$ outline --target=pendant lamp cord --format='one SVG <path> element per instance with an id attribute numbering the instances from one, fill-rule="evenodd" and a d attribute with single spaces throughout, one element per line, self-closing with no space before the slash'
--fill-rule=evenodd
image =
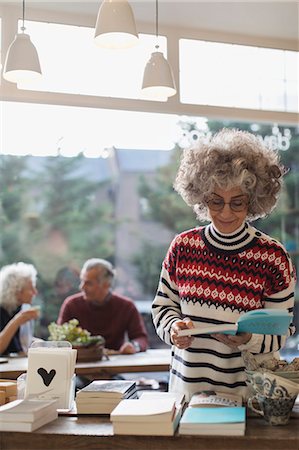
<path id="1" fill-rule="evenodd" d="M 155 47 L 157 49 L 159 49 L 158 36 L 159 36 L 158 31 L 159 31 L 158 28 L 158 0 L 156 0 L 156 35 L 157 43 Z"/>
<path id="2" fill-rule="evenodd" d="M 22 11 L 22 25 L 21 29 L 24 34 L 25 28 L 26 30 L 25 25 L 25 0 L 23 0 Z"/>

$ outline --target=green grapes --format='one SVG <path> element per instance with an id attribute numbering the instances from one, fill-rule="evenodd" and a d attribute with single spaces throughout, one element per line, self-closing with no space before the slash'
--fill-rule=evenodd
<path id="1" fill-rule="evenodd" d="M 93 342 L 97 342 L 101 341 L 101 336 L 91 336 L 90 332 L 86 330 L 81 328 L 77 319 L 73 319 L 61 325 L 59 325 L 54 322 L 49 324 L 48 328 L 50 335 L 48 340 L 59 341 L 69 341 L 73 345 L 84 345 L 89 344 Z"/>

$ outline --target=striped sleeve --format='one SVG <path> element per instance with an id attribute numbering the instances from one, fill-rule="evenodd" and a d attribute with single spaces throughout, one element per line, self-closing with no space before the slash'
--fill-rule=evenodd
<path id="1" fill-rule="evenodd" d="M 152 305 L 152 310 L 153 322 L 159 337 L 166 343 L 170 345 L 172 344 L 170 338 L 170 330 L 172 325 L 176 320 L 180 320 L 182 317 L 180 303 L 180 299 L 175 275 L 176 259 L 175 240 L 174 240 L 164 260 L 162 268 L 157 292 Z"/>
<path id="2" fill-rule="evenodd" d="M 280 277 L 286 281 L 282 285 L 284 289 L 273 292 L 269 291 L 265 292 L 264 303 L 264 308 L 286 309 L 292 315 L 294 311 L 294 297 L 296 278 L 295 269 L 289 256 L 286 252 L 283 259 L 277 266 L 277 271 L 275 271 L 275 280 L 270 281 L 269 286 L 277 286 L 276 280 Z M 288 337 L 294 335 L 295 331 L 295 327 L 292 321 L 287 334 L 282 336 L 278 335 L 261 335 L 253 334 L 251 339 L 247 344 L 239 346 L 239 350 L 248 350 L 252 353 L 258 354 L 259 353 L 268 353 L 277 351 L 284 347 L 285 344 Z"/>

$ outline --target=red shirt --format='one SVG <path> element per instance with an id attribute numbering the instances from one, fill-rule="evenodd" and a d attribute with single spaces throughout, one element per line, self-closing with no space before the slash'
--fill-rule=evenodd
<path id="1" fill-rule="evenodd" d="M 74 318 L 78 320 L 81 327 L 88 330 L 93 335 L 100 335 L 104 337 L 106 342 L 105 347 L 111 349 L 118 350 L 125 341 L 127 336 L 130 341 L 138 342 L 141 351 L 145 351 L 148 346 L 148 341 L 147 334 L 143 320 L 132 300 L 128 298 L 112 293 L 110 297 L 102 304 L 98 304 L 85 299 L 82 293 L 78 293 L 65 299 L 61 307 L 57 323 L 62 324 Z"/>

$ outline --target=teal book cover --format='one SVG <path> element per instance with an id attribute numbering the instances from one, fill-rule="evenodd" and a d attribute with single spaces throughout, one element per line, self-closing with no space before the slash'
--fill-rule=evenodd
<path id="1" fill-rule="evenodd" d="M 185 411 L 181 419 L 180 423 L 203 424 L 215 424 L 232 423 L 236 423 L 245 422 L 246 412 L 246 407 L 226 407 L 204 408 L 188 407 Z"/>

